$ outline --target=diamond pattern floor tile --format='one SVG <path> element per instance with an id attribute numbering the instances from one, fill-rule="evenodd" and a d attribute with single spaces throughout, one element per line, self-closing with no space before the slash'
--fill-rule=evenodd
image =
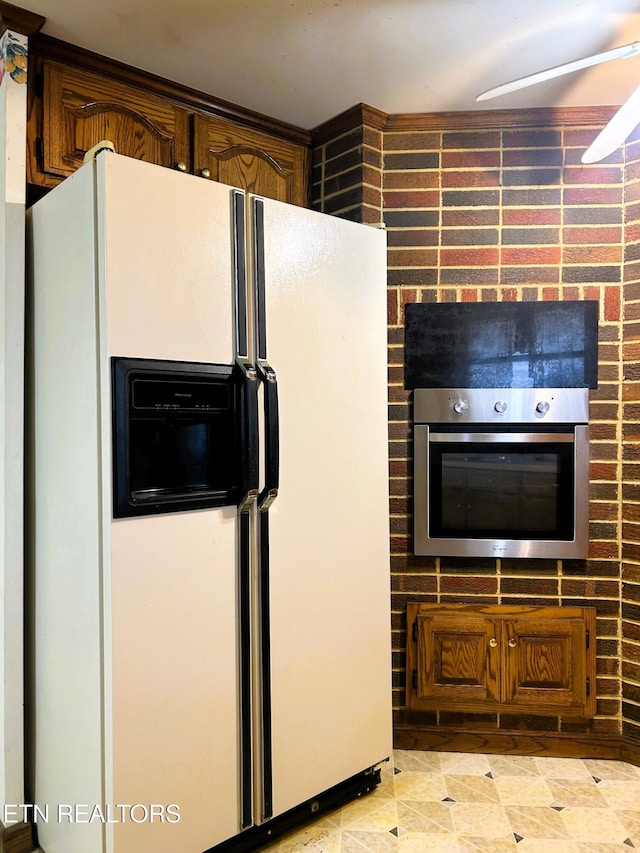
<path id="1" fill-rule="evenodd" d="M 626 853 L 640 849 L 640 768 L 618 761 L 429 752 L 397 750 L 391 761 L 382 766 L 382 782 L 374 792 L 263 848 L 263 853 Z"/>

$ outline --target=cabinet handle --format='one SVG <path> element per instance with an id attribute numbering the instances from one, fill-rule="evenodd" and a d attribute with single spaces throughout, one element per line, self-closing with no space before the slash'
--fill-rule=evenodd
<path id="1" fill-rule="evenodd" d="M 187 164 L 183 161 L 179 161 L 176 166 L 178 170 L 182 172 L 186 172 L 187 170 Z"/>
<path id="2" fill-rule="evenodd" d="M 207 178 L 207 179 L 211 177 L 211 172 L 209 168 L 203 168 L 200 173 L 203 178 Z"/>
<path id="3" fill-rule="evenodd" d="M 497 646 L 497 641 L 495 638 L 491 638 L 489 641 L 489 645 L 493 648 Z"/>
<path id="4" fill-rule="evenodd" d="M 509 647 L 513 648 L 516 647 L 517 643 L 516 639 L 512 638 L 511 637 L 508 641 L 508 643 Z"/>

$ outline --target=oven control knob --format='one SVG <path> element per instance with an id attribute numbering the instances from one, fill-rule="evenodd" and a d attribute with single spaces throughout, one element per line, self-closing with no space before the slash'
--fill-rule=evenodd
<path id="1" fill-rule="evenodd" d="M 541 414 L 546 414 L 549 410 L 550 407 L 548 401 L 539 401 L 536 406 L 536 411 Z"/>
<path id="2" fill-rule="evenodd" d="M 499 400 L 494 404 L 494 408 L 495 412 L 502 414 L 507 410 L 508 406 L 507 402 L 503 400 Z"/>
<path id="3" fill-rule="evenodd" d="M 468 409 L 468 402 L 462 399 L 458 399 L 453 405 L 453 408 L 456 413 L 461 414 Z"/>

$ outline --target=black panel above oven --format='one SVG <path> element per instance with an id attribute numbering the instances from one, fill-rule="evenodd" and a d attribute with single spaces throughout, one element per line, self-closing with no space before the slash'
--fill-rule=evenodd
<path id="1" fill-rule="evenodd" d="M 597 388 L 598 302 L 594 300 L 553 302 L 431 303 L 411 303 L 406 306 L 405 346 L 405 388 L 591 388 Z"/>

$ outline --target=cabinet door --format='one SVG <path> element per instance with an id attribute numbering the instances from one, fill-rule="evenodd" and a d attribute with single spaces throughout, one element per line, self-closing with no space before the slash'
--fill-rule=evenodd
<path id="1" fill-rule="evenodd" d="M 194 173 L 266 197 L 307 207 L 309 203 L 309 152 L 306 146 L 262 132 L 237 125 L 221 119 L 200 115 L 194 115 Z"/>
<path id="2" fill-rule="evenodd" d="M 596 608 L 557 607 L 442 605 L 411 602 L 407 604 L 407 676 L 406 705 L 409 710 L 450 710 L 486 713 L 491 712 L 526 713 L 586 717 L 595 715 L 596 658 L 595 654 Z"/>
<path id="3" fill-rule="evenodd" d="M 189 114 L 169 100 L 99 75 L 44 59 L 42 70 L 41 128 L 36 133 L 41 141 L 31 156 L 36 158 L 35 175 L 32 161 L 30 180 L 50 186 L 72 173 L 81 165 L 85 152 L 104 139 L 113 142 L 117 153 L 168 167 L 183 163 L 185 169 L 189 169 Z M 31 117 L 31 129 L 37 117 Z"/>
<path id="4" fill-rule="evenodd" d="M 412 642 L 408 644 L 412 659 L 410 669 L 413 689 L 408 689 L 409 706 L 416 709 L 430 707 L 435 703 L 440 708 L 450 705 L 455 708 L 499 701 L 499 648 L 498 633 L 501 626 L 495 620 L 479 613 L 437 612 L 410 614 L 408 605 L 409 624 L 414 625 Z"/>
<path id="5" fill-rule="evenodd" d="M 587 623 L 594 621 L 591 614 L 553 616 L 541 613 L 521 616 L 504 622 L 503 665 L 503 701 L 532 710 L 540 708 L 579 715 L 595 713 L 595 673 L 591 672 L 590 661 L 596 659 L 593 654 L 588 657 L 588 649 L 596 627 Z"/>

